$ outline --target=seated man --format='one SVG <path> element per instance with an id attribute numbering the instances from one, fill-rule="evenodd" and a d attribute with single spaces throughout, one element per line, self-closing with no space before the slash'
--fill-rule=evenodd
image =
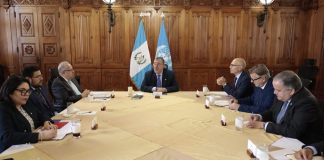
<path id="1" fill-rule="evenodd" d="M 253 87 L 251 83 L 250 82 L 251 80 L 247 72 L 242 71 L 245 69 L 246 65 L 246 63 L 244 59 L 242 58 L 235 58 L 231 63 L 229 69 L 230 67 L 230 73 L 236 75 L 232 84 L 228 84 L 226 79 L 222 76 L 222 77 L 217 78 L 217 84 L 223 86 L 224 91 L 229 95 L 230 95 L 237 99 L 239 98 L 243 98 L 251 95 L 253 90 Z"/>
<path id="2" fill-rule="evenodd" d="M 78 83 L 74 78 L 75 77 L 74 72 L 72 66 L 69 62 L 65 61 L 62 61 L 58 66 L 59 77 L 56 78 L 53 82 L 52 87 L 52 91 L 54 98 L 54 109 L 56 112 L 60 112 L 68 107 L 68 103 L 72 103 L 76 102 L 82 98 L 87 97 L 90 92 L 90 91 L 86 89 L 81 94 L 81 89 Z"/>
<path id="3" fill-rule="evenodd" d="M 145 92 L 152 92 L 154 91 L 167 93 L 165 92 L 175 92 L 179 90 L 179 89 L 175 76 L 173 72 L 167 69 L 165 69 L 164 59 L 161 57 L 156 57 L 153 64 L 153 70 L 146 72 L 145 75 L 144 79 L 141 86 L 141 90 Z"/>
<path id="4" fill-rule="evenodd" d="M 239 99 L 238 100 L 234 99 L 232 104 L 229 105 L 229 108 L 235 110 L 252 113 L 258 113 L 258 114 L 262 113 L 270 108 L 273 102 L 275 96 L 273 92 L 274 92 L 274 89 L 272 85 L 272 79 L 270 78 L 270 74 L 268 68 L 263 64 L 259 64 L 249 69 L 251 80 L 254 84 L 255 85 L 254 90 L 251 96 Z"/>
<path id="5" fill-rule="evenodd" d="M 263 128 L 267 132 L 281 135 L 286 137 L 295 138 L 299 140 L 307 145 L 323 140 L 323 130 L 322 119 L 320 111 L 317 105 L 317 101 L 310 91 L 303 87 L 300 78 L 292 71 L 283 71 L 278 74 L 274 77 L 273 82 L 274 92 L 277 98 L 270 109 L 260 115 L 255 114 L 251 115 L 250 120 L 247 126 L 251 128 Z"/>
<path id="6" fill-rule="evenodd" d="M 55 115 L 54 113 L 54 109 L 52 103 L 49 101 L 48 96 L 48 90 L 43 87 L 43 78 L 42 74 L 40 70 L 37 66 L 28 66 L 30 67 L 25 67 L 22 73 L 24 77 L 28 80 L 31 86 L 32 91 L 27 102 L 27 105 L 33 106 L 39 109 L 40 113 L 47 119 L 49 119 Z"/>
<path id="7" fill-rule="evenodd" d="M 312 160 L 313 156 L 313 155 L 317 155 L 324 156 L 324 141 L 320 141 L 322 142 L 315 143 L 307 146 L 303 146 L 303 149 L 302 149 L 294 154 L 295 158 L 299 160 Z"/>

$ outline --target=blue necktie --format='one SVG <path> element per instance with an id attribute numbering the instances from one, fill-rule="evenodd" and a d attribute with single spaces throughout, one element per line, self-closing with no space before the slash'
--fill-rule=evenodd
<path id="1" fill-rule="evenodd" d="M 282 106 L 280 111 L 277 116 L 276 123 L 279 124 L 280 124 L 283 118 L 288 107 L 288 103 L 289 105 L 288 101 L 285 101 Z"/>
<path id="2" fill-rule="evenodd" d="M 161 79 L 161 75 L 157 75 L 157 87 L 162 87 Z"/>
<path id="3" fill-rule="evenodd" d="M 236 88 L 236 83 L 237 79 L 235 76 L 234 81 L 234 85 Z"/>

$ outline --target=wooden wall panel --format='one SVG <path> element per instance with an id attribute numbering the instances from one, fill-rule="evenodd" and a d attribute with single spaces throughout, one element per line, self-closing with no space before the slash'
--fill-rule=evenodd
<path id="1" fill-rule="evenodd" d="M 91 9 L 76 8 L 71 11 L 70 24 L 71 22 L 71 44 L 72 60 L 72 64 L 76 67 L 99 67 L 100 65 L 99 59 L 100 55 L 100 47 L 99 30 L 99 13 Z"/>
<path id="2" fill-rule="evenodd" d="M 75 74 L 79 76 L 80 76 L 80 83 L 83 89 L 96 90 L 102 90 L 101 87 L 101 70 L 99 69 L 75 69 Z"/>
<path id="3" fill-rule="evenodd" d="M 292 12 L 294 13 L 284 11 L 280 13 L 280 17 L 281 21 L 279 28 L 279 36 L 277 41 L 278 49 L 276 53 L 276 64 L 286 66 L 294 66 L 295 60 L 295 56 L 296 51 L 295 49 L 297 41 L 297 35 L 296 35 L 298 16 L 298 12 Z"/>
<path id="4" fill-rule="evenodd" d="M 235 11 L 229 12 L 231 11 L 227 11 L 222 13 L 222 32 L 221 36 L 222 44 L 221 48 L 222 47 L 220 55 L 221 55 L 221 62 L 224 64 L 229 64 L 232 59 L 236 57 L 245 57 L 240 53 L 241 49 L 240 47 L 241 29 L 241 16 L 240 12 Z"/>
<path id="5" fill-rule="evenodd" d="M 212 23 L 213 25 L 211 14 L 211 10 L 203 11 L 195 11 L 195 10 L 191 12 L 189 20 L 189 59 L 189 65 L 192 66 L 205 66 L 210 65 L 210 55 L 212 55 L 212 31 Z"/>
<path id="6" fill-rule="evenodd" d="M 130 86 L 131 84 L 129 81 L 129 70 L 123 69 L 103 69 L 102 72 L 102 90 L 106 90 L 111 91 L 113 90 L 118 91 L 123 91 L 127 90 L 127 86 Z M 134 89 L 136 90 L 135 87 Z"/>
<path id="7" fill-rule="evenodd" d="M 128 56 L 125 56 L 125 53 L 129 50 L 129 46 L 126 47 L 125 42 L 126 38 L 125 36 L 126 24 L 126 20 L 125 11 L 124 11 L 120 9 L 118 11 L 116 8 L 115 13 L 115 24 L 112 28 L 112 30 L 109 34 L 109 26 L 110 22 L 108 20 L 108 15 L 106 10 L 101 10 L 100 15 L 100 35 L 101 39 L 100 44 L 101 50 L 100 54 L 101 66 L 103 68 L 116 67 L 120 67 L 118 68 L 125 67 L 128 63 L 129 65 L 129 54 L 126 54 Z"/>
<path id="8" fill-rule="evenodd" d="M 267 51 L 270 44 L 268 40 L 267 33 L 263 31 L 269 30 L 269 20 L 266 26 L 258 27 L 257 24 L 257 14 L 259 14 L 259 12 L 253 12 L 249 15 L 248 24 L 248 29 L 247 48 L 247 57 L 249 65 L 259 64 L 262 63 L 266 64 L 267 62 Z"/>
<path id="9" fill-rule="evenodd" d="M 175 76 L 177 80 L 180 90 L 189 90 L 190 86 L 189 88 L 189 74 L 188 70 L 184 69 L 175 69 Z"/>

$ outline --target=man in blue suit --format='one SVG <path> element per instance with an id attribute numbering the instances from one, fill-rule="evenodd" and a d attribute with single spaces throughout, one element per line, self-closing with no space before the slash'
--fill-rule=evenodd
<path id="1" fill-rule="evenodd" d="M 236 75 L 232 84 L 227 83 L 227 81 L 223 76 L 218 78 L 217 79 L 217 84 L 223 86 L 224 91 L 229 95 L 230 95 L 237 99 L 239 98 L 243 98 L 251 95 L 253 90 L 253 87 L 251 83 L 250 82 L 251 80 L 248 74 L 249 73 L 244 72 L 245 66 L 246 68 L 246 63 L 244 59 L 242 58 L 235 58 L 231 63 L 229 69 L 230 67 L 230 73 Z"/>
<path id="2" fill-rule="evenodd" d="M 261 114 L 252 114 L 248 123 L 247 126 L 251 128 L 257 128 L 264 129 L 266 132 L 281 135 L 286 137 L 295 138 L 308 145 L 324 140 L 323 133 L 323 123 L 321 114 L 317 102 L 316 98 L 309 90 L 302 86 L 301 80 L 295 72 L 287 70 L 279 73 L 274 77 L 272 82 L 274 89 L 274 93 L 277 97 L 274 102 L 271 108 Z"/>
<path id="3" fill-rule="evenodd" d="M 234 99 L 232 103 L 228 107 L 233 110 L 237 110 L 243 112 L 255 113 L 260 114 L 262 113 L 271 107 L 274 99 L 275 98 L 273 85 L 272 84 L 272 79 L 270 78 L 270 74 L 268 68 L 263 64 L 259 64 L 249 69 L 251 80 L 255 86 L 252 95 L 244 98 L 238 99 Z"/>
<path id="4" fill-rule="evenodd" d="M 175 92 L 179 90 L 179 89 L 175 76 L 173 72 L 165 68 L 164 59 L 161 57 L 156 57 L 153 64 L 153 70 L 146 72 L 145 75 L 144 79 L 141 86 L 141 90 L 145 92 L 154 92 L 154 91 L 166 93 L 169 92 Z"/>
<path id="5" fill-rule="evenodd" d="M 52 104 L 48 97 L 48 90 L 43 87 L 43 78 L 42 74 L 40 70 L 37 66 L 27 66 L 29 67 L 25 67 L 22 73 L 24 77 L 28 80 L 31 86 L 32 91 L 26 104 L 37 108 L 43 116 L 45 119 L 49 119 L 54 116 L 54 109 Z"/>

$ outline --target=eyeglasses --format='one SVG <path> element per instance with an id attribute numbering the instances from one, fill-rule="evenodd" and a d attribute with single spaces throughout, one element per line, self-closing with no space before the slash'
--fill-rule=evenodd
<path id="1" fill-rule="evenodd" d="M 30 95 L 32 91 L 31 89 L 25 90 L 27 89 L 15 89 L 20 92 L 21 96 L 26 96 L 27 94 Z"/>
<path id="2" fill-rule="evenodd" d="M 241 66 L 242 65 L 236 64 L 230 64 L 231 67 L 237 66 Z"/>
<path id="3" fill-rule="evenodd" d="M 40 78 L 44 76 L 42 75 L 38 75 L 33 77 L 31 78 Z"/>
<path id="4" fill-rule="evenodd" d="M 63 71 L 69 71 L 67 72 L 71 71 L 74 71 L 74 69 L 68 69 Z"/>
<path id="5" fill-rule="evenodd" d="M 261 75 L 260 77 L 253 79 L 251 76 L 251 81 L 253 82 L 260 79 L 261 77 L 262 79 Z"/>

